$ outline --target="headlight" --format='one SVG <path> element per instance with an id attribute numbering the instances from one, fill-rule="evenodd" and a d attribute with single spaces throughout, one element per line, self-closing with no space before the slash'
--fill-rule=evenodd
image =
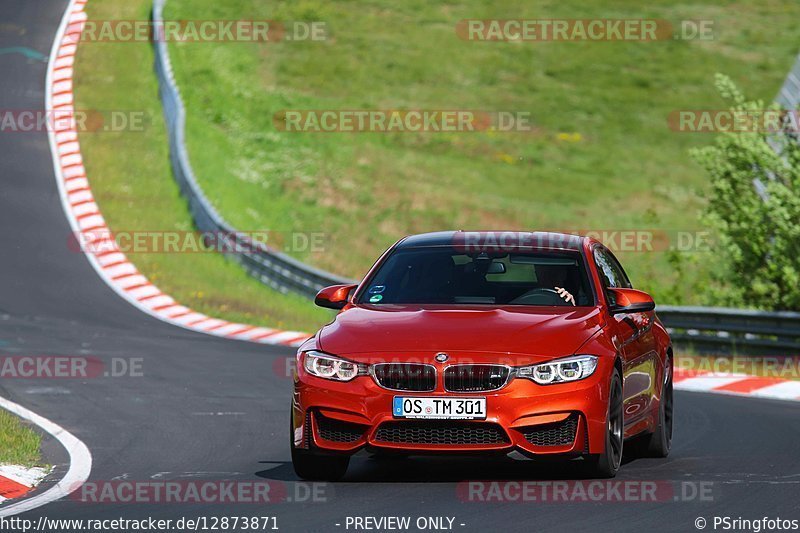
<path id="1" fill-rule="evenodd" d="M 570 382 L 586 378 L 594 372 L 597 366 L 597 357 L 590 355 L 578 355 L 541 364 L 517 368 L 516 376 L 531 379 L 541 385 L 556 383 Z"/>
<path id="2" fill-rule="evenodd" d="M 304 367 L 307 372 L 317 377 L 339 381 L 350 381 L 361 373 L 361 365 L 332 356 L 314 351 L 304 352 Z"/>

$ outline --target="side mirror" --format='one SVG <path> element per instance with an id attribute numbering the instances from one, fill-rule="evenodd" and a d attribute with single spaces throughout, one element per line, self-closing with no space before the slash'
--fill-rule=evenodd
<path id="1" fill-rule="evenodd" d="M 335 285 L 324 288 L 318 292 L 315 298 L 315 304 L 318 306 L 333 309 L 342 309 L 346 305 L 351 292 L 353 290 L 358 286 L 356 285 Z"/>
<path id="2" fill-rule="evenodd" d="M 611 288 L 606 289 L 613 300 L 609 309 L 611 314 L 648 312 L 655 309 L 655 303 L 652 297 L 645 292 L 633 289 L 623 288 Z"/>

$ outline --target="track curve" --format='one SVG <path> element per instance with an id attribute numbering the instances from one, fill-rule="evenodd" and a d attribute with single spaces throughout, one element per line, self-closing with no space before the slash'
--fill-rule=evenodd
<path id="1" fill-rule="evenodd" d="M 61 208 L 45 132 L 18 134 L 0 133 L 0 154 L 5 168 L 0 196 L 1 249 L 0 354 L 92 355 L 108 362 L 113 358 L 142 358 L 143 377 L 72 380 L 6 380 L 0 384 L 0 394 L 60 424 L 81 439 L 91 450 L 95 461 L 90 480 L 272 480 L 293 494 L 297 486 L 289 461 L 287 422 L 291 383 L 279 370 L 292 349 L 220 339 L 166 325 L 127 304 L 101 281 L 85 258 L 68 250 L 69 227 Z M 673 483 L 710 481 L 712 501 L 620 502 L 606 505 L 590 502 L 553 503 L 471 502 L 462 500 L 463 480 L 566 480 L 579 474 L 573 467 L 500 460 L 414 458 L 406 461 L 382 463 L 368 458 L 356 458 L 345 481 L 324 488 L 328 502 L 275 504 L 267 507 L 247 504 L 211 505 L 88 504 L 65 499 L 24 515 L 57 518 L 177 517 L 196 515 L 277 515 L 280 529 L 294 531 L 343 529 L 346 516 L 454 516 L 456 530 L 602 530 L 695 530 L 695 518 L 715 516 L 800 518 L 796 494 L 800 483 L 800 455 L 796 451 L 800 428 L 797 404 L 677 392 L 675 449 L 668 460 L 633 460 L 625 464 L 618 479 Z M 7 0 L 0 4 L 0 48 L 23 47 L 46 55 L 67 2 L 63 0 Z M 33 54 L 1 54 L 0 109 L 44 109 L 45 64 Z"/>

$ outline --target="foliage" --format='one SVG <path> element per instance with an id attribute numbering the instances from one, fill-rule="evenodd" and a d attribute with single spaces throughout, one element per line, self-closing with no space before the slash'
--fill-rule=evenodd
<path id="1" fill-rule="evenodd" d="M 692 155 L 709 173 L 711 179 L 706 220 L 717 232 L 716 245 L 718 268 L 714 270 L 715 285 L 713 296 L 719 303 L 768 309 L 800 309 L 800 145 L 796 135 L 796 115 L 791 113 L 786 116 L 794 121 L 785 122 L 781 131 L 771 132 L 766 127 L 752 128 L 758 131 L 723 132 L 712 146 L 692 150 Z M 754 116 L 763 115 L 765 109 L 775 113 L 779 108 L 775 105 L 766 108 L 760 100 L 747 100 L 731 79 L 717 74 L 716 86 L 734 113 L 752 112 Z"/>

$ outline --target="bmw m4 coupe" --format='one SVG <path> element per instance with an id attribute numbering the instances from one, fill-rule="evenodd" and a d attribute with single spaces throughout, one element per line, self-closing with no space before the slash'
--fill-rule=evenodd
<path id="1" fill-rule="evenodd" d="M 618 260 L 603 244 L 590 238 L 558 233 L 456 232 L 424 234 L 403 238 L 382 255 L 360 284 L 326 287 L 315 297 L 318 305 L 339 310 L 337 317 L 298 349 L 291 413 L 291 446 L 294 469 L 300 478 L 335 480 L 345 475 L 351 455 L 362 450 L 376 454 L 507 453 L 515 451 L 530 457 L 557 456 L 585 461 L 591 476 L 614 477 L 620 466 L 625 441 L 637 436 L 636 452 L 664 458 L 671 448 L 673 414 L 671 339 L 656 315 L 651 296 L 634 288 Z"/>

